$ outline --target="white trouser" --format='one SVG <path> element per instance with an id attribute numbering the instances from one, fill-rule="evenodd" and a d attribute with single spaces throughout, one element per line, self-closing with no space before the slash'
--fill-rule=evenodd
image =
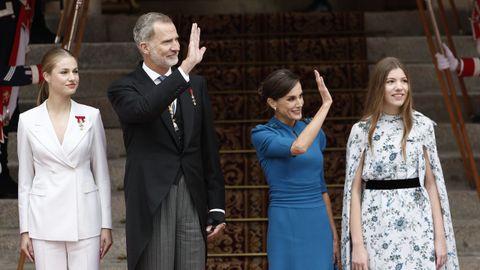
<path id="1" fill-rule="evenodd" d="M 70 270 L 100 270 L 100 240 L 99 236 L 80 240 L 76 242 L 52 241 L 33 239 L 32 240 L 36 270 L 67 270 L 67 268 Z"/>

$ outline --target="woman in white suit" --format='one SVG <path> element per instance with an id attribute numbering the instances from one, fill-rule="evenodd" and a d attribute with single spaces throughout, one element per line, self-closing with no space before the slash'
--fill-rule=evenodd
<path id="1" fill-rule="evenodd" d="M 71 99 L 79 84 L 78 66 L 75 58 L 66 49 L 54 48 L 47 52 L 43 58 L 42 63 L 45 82 L 41 87 L 37 102 L 38 106 L 21 114 L 18 127 L 19 187 L 19 214 L 21 241 L 21 249 L 31 261 L 35 261 L 36 270 L 88 270 L 99 269 L 100 259 L 104 257 L 112 244 L 112 235 L 110 182 L 106 154 L 106 143 L 104 130 L 99 110 L 85 105 L 78 104 Z"/>

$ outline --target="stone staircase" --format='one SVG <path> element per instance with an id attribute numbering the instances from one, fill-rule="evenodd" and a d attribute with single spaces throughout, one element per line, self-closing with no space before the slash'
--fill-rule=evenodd
<path id="1" fill-rule="evenodd" d="M 318 107 L 318 98 L 313 90 L 314 84 L 310 70 L 317 66 L 324 75 L 334 98 L 334 106 L 325 125 L 329 141 L 325 165 L 329 190 L 333 200 L 335 217 L 340 214 L 343 189 L 344 149 L 349 130 L 361 112 L 368 65 L 387 55 L 397 56 L 405 62 L 412 76 L 415 107 L 439 123 L 436 133 L 438 145 L 447 184 L 462 269 L 480 270 L 480 206 L 478 195 L 466 183 L 459 154 L 455 145 L 424 38 L 415 12 L 365 13 L 364 20 L 355 17 L 353 22 L 345 19 L 347 15 L 338 15 L 330 34 L 336 33 L 338 37 L 331 37 L 326 29 L 317 29 L 315 24 L 307 25 L 310 34 L 299 35 L 295 28 L 287 29 L 290 25 L 305 26 L 305 22 L 292 24 L 293 17 L 260 15 L 224 15 L 222 25 L 213 17 L 203 16 L 199 22 L 207 48 L 206 60 L 195 71 L 207 77 L 215 115 L 217 134 L 221 143 L 221 160 L 227 186 L 227 206 L 229 225 L 225 235 L 209 245 L 208 269 L 266 269 L 265 249 L 267 192 L 261 172 L 249 142 L 249 132 L 252 127 L 268 118 L 264 105 L 260 103 L 255 92 L 256 87 L 269 71 L 279 67 L 291 68 L 304 77 L 303 85 L 307 92 L 305 109 L 307 113 Z M 109 163 L 112 182 L 112 212 L 114 223 L 114 245 L 102 264 L 102 269 L 126 269 L 125 237 L 124 229 L 125 209 L 123 195 L 123 172 L 125 157 L 121 132 L 117 119 L 106 98 L 106 90 L 112 81 L 133 69 L 140 57 L 131 41 L 131 30 L 136 19 L 132 16 L 118 15 L 91 17 L 80 57 L 81 74 L 80 87 L 75 97 L 77 101 L 100 108 L 107 134 Z M 0 269 L 15 269 L 18 256 L 18 217 L 16 200 L 0 200 Z M 24 110 L 33 107 L 37 91 L 34 86 L 21 88 L 20 108 Z M 459 51 L 466 55 L 476 55 L 469 37 L 459 36 L 454 38 Z M 480 124 L 468 124 L 468 131 L 478 158 L 480 150 Z M 16 173 L 18 167 L 16 159 L 16 135 L 11 133 L 9 149 L 11 172 Z M 36 44 L 28 55 L 28 62 L 37 63 L 49 46 Z M 192 17 L 179 16 L 174 18 L 181 37 L 189 37 L 186 33 Z M 480 85 L 478 79 L 467 79 L 472 98 L 479 104 Z M 352 60 L 351 55 L 367 52 L 364 60 Z M 235 33 L 228 38 L 215 33 Z M 352 27 L 356 24 L 365 25 L 365 29 Z M 323 26 L 334 21 L 325 19 Z M 266 35 L 263 29 L 269 29 L 270 35 Z M 27 264 L 26 269 L 33 269 L 32 264 Z M 222 62 L 221 70 L 216 66 Z"/>

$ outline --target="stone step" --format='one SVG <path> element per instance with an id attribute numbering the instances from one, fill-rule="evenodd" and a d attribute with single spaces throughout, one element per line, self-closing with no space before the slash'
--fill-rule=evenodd
<path id="1" fill-rule="evenodd" d="M 413 10 L 408 11 L 382 12 L 365 12 L 365 27 L 367 32 L 372 36 L 423 36 L 423 29 L 421 26 L 421 22 L 417 11 Z"/>
<path id="2" fill-rule="evenodd" d="M 429 117 L 433 120 L 438 123 L 450 123 L 450 119 L 446 104 L 445 103 L 444 98 L 439 89 L 437 93 L 413 93 L 413 104 L 414 108 Z M 471 106 L 472 106 L 473 114 L 480 115 L 480 108 L 475 104 L 480 104 L 480 92 L 473 92 L 469 94 L 469 98 Z M 471 122 L 470 117 L 466 113 L 464 107 L 463 96 L 458 95 L 457 98 L 461 110 L 463 114 L 463 118 L 466 123 Z"/>
<path id="3" fill-rule="evenodd" d="M 91 69 L 97 70 L 108 69 L 133 69 L 142 58 L 136 47 L 134 41 L 130 42 L 121 42 L 109 43 L 105 42 L 89 43 L 82 43 L 80 56 L 79 59 L 79 67 L 82 73 L 86 70 Z M 26 64 L 36 64 L 41 62 L 43 55 L 54 45 L 48 44 L 33 44 L 29 46 L 30 49 L 26 56 Z"/>
<path id="4" fill-rule="evenodd" d="M 449 199 L 450 208 L 453 220 L 457 220 L 480 219 L 480 201 L 479 196 L 475 190 L 452 190 L 447 190 Z"/>
<path id="5" fill-rule="evenodd" d="M 398 11 L 365 12 L 364 21 L 365 19 L 365 30 L 369 36 L 424 36 L 424 31 L 421 23 L 419 14 L 417 10 L 401 10 Z M 460 22 L 462 27 L 466 32 L 470 33 L 471 31 L 470 23 L 468 19 L 471 13 L 471 7 L 460 9 L 458 13 L 461 20 Z M 450 11 L 448 14 L 448 20 L 450 27 L 450 32 L 454 35 L 459 33 L 456 26 L 452 25 L 455 21 Z M 437 15 L 437 22 L 440 26 L 441 23 L 439 15 Z M 459 3 L 463 1 L 456 1 Z"/>
<path id="6" fill-rule="evenodd" d="M 185 15 L 186 13 L 171 16 L 174 22 L 180 37 L 188 38 L 190 31 L 192 22 L 197 22 L 202 29 L 202 36 L 204 39 L 210 37 L 227 37 L 261 35 L 309 34 L 314 35 L 351 34 L 352 32 L 363 33 L 364 17 L 361 12 L 337 12 L 329 13 L 313 12 L 309 13 L 299 12 L 284 13 L 230 14 L 198 15 Z M 133 39 L 132 30 L 139 15 L 118 15 L 99 15 L 89 16 L 84 35 L 83 42 L 131 42 Z M 55 32 L 58 24 L 58 16 L 48 16 L 46 19 L 47 26 Z M 229 12 L 225 10 L 221 13 Z"/>
<path id="7" fill-rule="evenodd" d="M 446 152 L 457 152 L 459 148 L 458 147 L 454 138 L 453 131 L 450 123 L 444 123 L 436 123 L 439 125 L 435 129 L 435 135 L 438 148 L 440 153 Z M 480 153 L 480 124 L 467 123 L 465 126 L 467 130 L 467 132 L 472 150 L 477 153 Z"/>
<path id="8" fill-rule="evenodd" d="M 389 56 L 394 56 L 399 58 L 405 63 L 432 63 L 432 59 L 430 53 L 426 37 L 422 36 L 406 36 L 402 37 L 371 37 L 367 38 L 367 49 L 368 61 L 375 62 L 384 57 Z M 466 36 L 454 36 L 452 37 L 454 41 L 457 54 L 459 57 L 476 56 L 477 54 L 472 37 L 464 35 Z"/>
<path id="9" fill-rule="evenodd" d="M 417 10 L 401 10 L 399 11 L 387 11 L 365 12 L 363 16 L 357 15 L 355 20 L 351 20 L 353 25 L 357 25 L 364 26 L 363 31 L 370 36 L 423 36 L 424 33 Z M 138 17 L 137 15 L 127 15 L 118 14 L 114 15 L 97 15 L 89 16 L 84 37 L 84 42 L 129 42 L 133 41 L 132 32 L 133 27 Z M 219 22 L 213 21 L 212 23 L 198 15 L 194 20 L 192 16 L 179 16 L 186 19 L 177 19 L 180 17 L 174 17 L 174 21 L 178 29 L 185 27 L 184 33 L 188 34 L 188 25 L 193 21 L 197 21 L 202 29 L 202 36 L 205 37 L 212 33 L 230 33 L 235 36 L 243 29 L 253 32 L 256 30 L 246 27 L 240 27 L 242 21 L 250 19 L 250 18 L 243 19 L 240 14 L 224 14 L 232 12 L 230 8 L 237 9 L 241 9 L 241 7 L 230 4 L 220 12 L 224 13 L 220 15 L 206 15 L 215 20 L 215 17 L 221 18 Z M 465 32 L 470 32 L 470 28 L 468 19 L 471 12 L 470 8 L 459 9 L 459 18 L 465 18 L 461 20 L 461 24 Z M 58 25 L 58 14 L 46 16 L 47 25 L 54 33 Z M 193 8 L 191 14 L 202 14 L 201 10 L 208 10 L 208 13 L 218 9 L 218 1 L 213 1 L 216 8 L 206 8 L 205 1 L 202 1 L 201 8 Z M 168 14 L 174 14 L 178 12 L 178 3 L 175 4 L 174 12 L 168 12 L 162 7 L 162 11 Z M 270 8 L 259 12 L 277 12 L 281 10 L 271 10 L 271 8 L 278 5 L 266 5 Z M 324 23 L 320 30 L 325 30 L 325 28 L 333 24 Z M 454 34 L 458 33 L 453 25 L 451 25 L 451 30 Z M 362 27 L 352 27 L 351 25 L 350 29 L 357 29 L 357 31 L 362 31 Z M 337 23 L 335 31 L 343 31 Z M 187 6 L 193 7 L 189 1 L 189 4 L 182 6 L 182 11 Z M 231 26 L 226 29 L 234 31 L 225 31 L 226 24 Z M 271 27 L 275 30 L 287 27 Z M 252 26 L 258 25 L 263 26 L 263 24 L 259 24 L 251 23 Z M 242 7 L 247 7 L 250 5 L 245 5 L 242 0 Z M 319 18 L 318 13 L 311 13 Z M 450 17 L 450 24 L 455 21 Z M 257 10 L 259 5 L 254 5 Z M 265 23 L 265 26 L 272 26 Z M 256 0 L 255 3 L 261 3 Z M 190 12 L 181 12 L 187 14 Z"/>
<path id="10" fill-rule="evenodd" d="M 455 237 L 457 246 L 458 253 L 466 252 L 467 253 L 473 251 L 480 251 L 480 234 L 478 233 L 480 229 L 480 219 L 478 216 L 477 218 L 463 219 L 453 219 Z"/>
<path id="11" fill-rule="evenodd" d="M 474 186 L 469 185 L 465 172 L 462 160 L 458 152 L 439 153 L 439 156 L 441 161 L 444 178 L 447 186 L 447 189 L 451 190 L 452 189 L 462 190 L 469 189 L 473 190 Z M 475 154 L 476 168 L 480 171 L 480 156 L 477 154 Z"/>
<path id="12" fill-rule="evenodd" d="M 460 269 L 469 270 L 480 270 L 480 253 L 476 252 L 478 253 L 471 253 L 473 254 L 459 256 Z"/>

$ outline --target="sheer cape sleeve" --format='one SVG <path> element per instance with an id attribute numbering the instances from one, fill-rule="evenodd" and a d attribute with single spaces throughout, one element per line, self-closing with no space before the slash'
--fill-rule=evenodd
<path id="1" fill-rule="evenodd" d="M 343 201 L 343 205 L 341 239 L 341 247 L 342 265 L 344 270 L 351 270 L 351 246 L 350 223 L 350 213 L 351 193 L 352 183 L 357 169 L 363 153 L 367 149 L 368 145 L 367 135 L 369 127 L 367 121 L 362 121 L 356 123 L 352 128 L 347 144 L 346 155 L 346 161 L 345 180 Z"/>
<path id="2" fill-rule="evenodd" d="M 419 112 L 414 112 L 414 126 L 413 128 L 420 138 L 419 138 L 427 152 L 433 174 L 435 179 L 440 201 L 442 216 L 444 224 L 445 235 L 447 247 L 447 256 L 448 254 L 447 262 L 444 268 L 445 270 L 460 269 L 458 259 L 456 246 L 452 221 L 449 204 L 443 172 L 438 154 L 435 137 L 434 126 L 437 124 Z M 419 158 L 419 176 L 421 184 L 424 184 L 426 166 L 423 151 L 419 151 L 419 155 L 423 155 Z"/>

